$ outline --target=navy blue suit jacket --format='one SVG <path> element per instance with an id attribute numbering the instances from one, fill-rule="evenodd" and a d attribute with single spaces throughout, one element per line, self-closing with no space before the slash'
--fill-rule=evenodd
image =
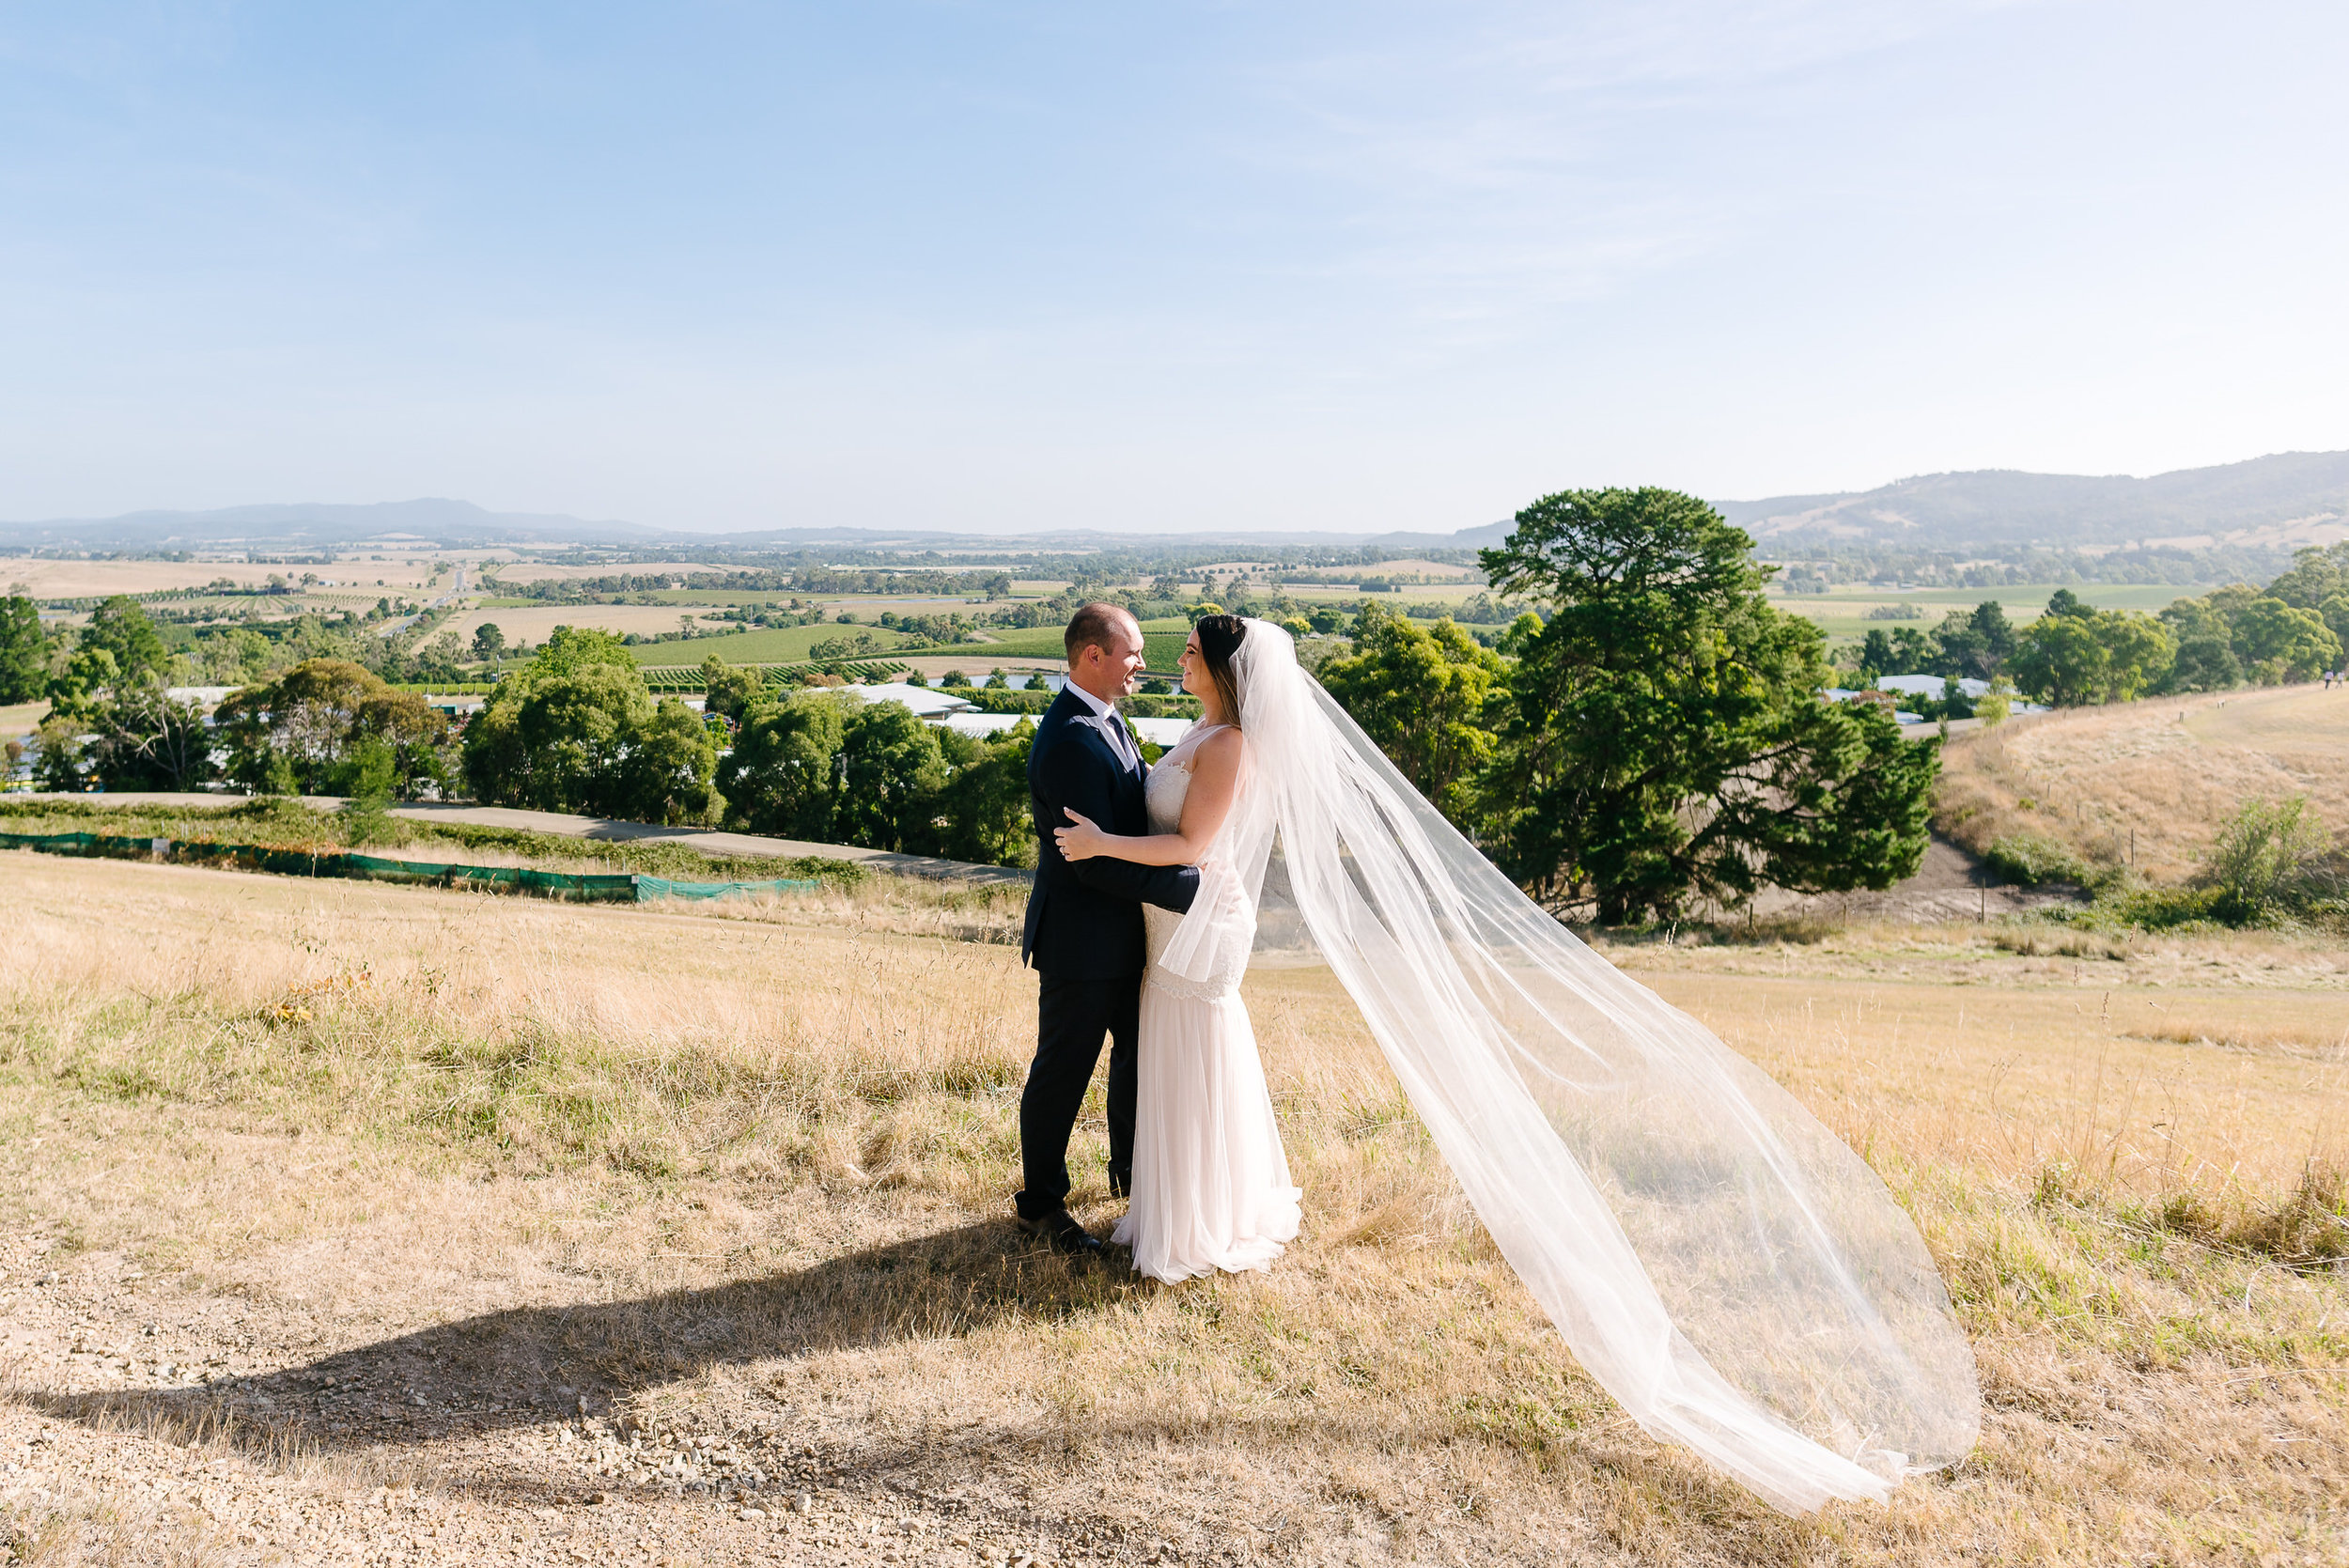
<path id="1" fill-rule="evenodd" d="M 1069 823 L 1062 808 L 1072 807 L 1108 832 L 1129 836 L 1148 835 L 1142 765 L 1126 761 L 1098 728 L 1081 696 L 1065 688 L 1042 718 L 1027 767 L 1040 858 L 1023 927 L 1022 958 L 1046 975 L 1140 977 L 1147 963 L 1141 905 L 1147 903 L 1178 912 L 1188 910 L 1199 885 L 1195 866 L 1152 867 L 1102 856 L 1072 862 L 1062 856 L 1052 831 Z"/>

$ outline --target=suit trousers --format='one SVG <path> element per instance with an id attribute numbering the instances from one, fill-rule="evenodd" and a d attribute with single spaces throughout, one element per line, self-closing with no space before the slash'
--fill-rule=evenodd
<path id="1" fill-rule="evenodd" d="M 1066 1164 L 1067 1145 L 1095 1070 L 1105 1034 L 1112 1041 L 1107 1096 L 1111 1184 L 1121 1190 L 1129 1182 L 1136 1120 L 1139 975 L 1112 977 L 1040 975 L 1037 1048 L 1020 1101 L 1020 1133 L 1024 1186 L 1015 1202 L 1021 1219 L 1038 1219 L 1062 1209 L 1072 1187 Z"/>

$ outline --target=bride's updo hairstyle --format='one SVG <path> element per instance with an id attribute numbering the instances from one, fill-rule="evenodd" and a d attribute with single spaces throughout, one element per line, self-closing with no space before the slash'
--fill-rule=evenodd
<path id="1" fill-rule="evenodd" d="M 1246 623 L 1241 617 L 1225 613 L 1201 617 L 1194 628 L 1207 673 L 1213 681 L 1225 722 L 1237 728 L 1240 722 L 1239 683 L 1234 660 L 1246 635 Z"/>

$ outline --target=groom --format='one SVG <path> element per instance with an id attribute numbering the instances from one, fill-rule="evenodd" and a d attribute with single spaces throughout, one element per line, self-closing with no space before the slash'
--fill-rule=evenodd
<path id="1" fill-rule="evenodd" d="M 1040 972 L 1038 1046 L 1021 1099 L 1020 1126 L 1024 1187 L 1015 1200 L 1021 1224 L 1062 1252 L 1091 1255 L 1102 1247 L 1067 1211 L 1066 1148 L 1106 1034 L 1112 1041 L 1108 1086 L 1109 1176 L 1112 1196 L 1124 1196 L 1130 1179 L 1136 1110 L 1138 1007 L 1145 953 L 1142 903 L 1187 911 L 1199 885 L 1195 867 L 1146 867 L 1102 855 L 1071 863 L 1061 855 L 1053 831 L 1070 822 L 1063 808 L 1072 808 L 1112 834 L 1146 835 L 1143 761 L 1115 706 L 1144 664 L 1143 634 L 1134 617 L 1121 607 L 1093 602 L 1078 610 L 1064 638 L 1070 678 L 1042 719 L 1030 751 L 1028 772 L 1040 858 L 1023 928 L 1022 957 Z"/>

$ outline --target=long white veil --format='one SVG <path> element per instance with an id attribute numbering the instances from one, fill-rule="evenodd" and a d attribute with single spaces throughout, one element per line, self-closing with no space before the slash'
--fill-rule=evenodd
<path id="1" fill-rule="evenodd" d="M 1921 1236 L 1875 1172 L 1785 1091 L 1698 1023 L 1610 965 L 1529 900 L 1428 803 L 1296 660 L 1293 640 L 1276 625 L 1250 619 L 1237 660 L 1246 758 L 1240 796 L 1203 866 L 1203 889 L 1159 962 L 1195 980 L 1245 958 L 1218 949 L 1246 938 L 1246 924 L 1208 918 L 1237 899 L 1257 906 L 1274 850 L 1305 928 L 1354 1001 L 1477 1214 L 1585 1368 L 1652 1436 L 1685 1445 L 1782 1511 L 1805 1514 L 1833 1498 L 1884 1499 L 1901 1476 L 1962 1459 L 1979 1436 L 1979 1392 L 1972 1356 Z"/>

